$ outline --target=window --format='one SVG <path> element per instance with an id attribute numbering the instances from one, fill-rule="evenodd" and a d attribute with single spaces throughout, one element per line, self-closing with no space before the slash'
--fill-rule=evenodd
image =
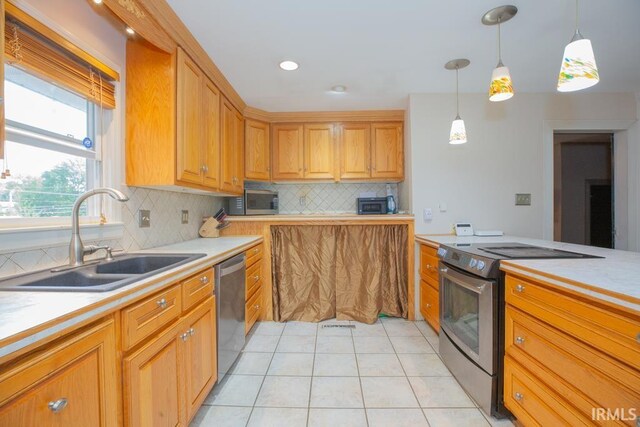
<path id="1" fill-rule="evenodd" d="M 0 181 L 0 218 L 55 217 L 70 216 L 73 204 L 78 195 L 100 184 L 100 165 L 95 143 L 82 144 L 85 138 L 95 141 L 95 121 L 96 114 L 94 104 L 82 97 L 10 65 L 5 65 L 5 110 L 6 122 L 5 167 L 10 170 L 10 175 Z M 97 216 L 96 208 L 90 205 L 82 207 L 81 215 Z"/>

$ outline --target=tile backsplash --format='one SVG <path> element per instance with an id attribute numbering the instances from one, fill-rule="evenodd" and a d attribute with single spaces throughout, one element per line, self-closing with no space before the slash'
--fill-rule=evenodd
<path id="1" fill-rule="evenodd" d="M 219 197 L 124 186 L 123 191 L 131 199 L 122 205 L 122 221 L 124 225 L 124 233 L 121 239 L 102 241 L 85 240 L 84 244 L 110 245 L 114 250 L 135 251 L 175 243 L 196 238 L 203 217 L 213 215 L 223 204 L 223 198 Z M 338 213 L 356 213 L 356 198 L 365 193 L 381 197 L 387 195 L 387 184 L 398 203 L 398 184 L 369 183 L 277 184 L 246 182 L 246 188 L 267 189 L 279 192 L 280 206 L 280 214 Z M 6 276 L 63 265 L 68 262 L 68 242 L 61 245 L 17 252 L 0 254 L 0 278 Z M 151 223 L 149 228 L 138 228 L 138 213 L 140 209 L 151 210 Z M 181 210 L 189 210 L 189 224 L 181 224 Z M 105 255 L 101 252 L 93 256 L 101 257 Z"/>
<path id="2" fill-rule="evenodd" d="M 356 199 L 364 193 L 368 193 L 376 197 L 387 197 L 387 184 L 398 204 L 398 185 L 381 183 L 325 183 L 309 184 L 305 183 L 297 184 L 276 184 L 252 182 L 245 182 L 245 188 L 272 190 L 279 192 L 279 210 L 281 214 L 341 213 L 356 213 Z"/>
<path id="3" fill-rule="evenodd" d="M 122 221 L 124 225 L 124 233 L 122 239 L 103 241 L 85 240 L 85 244 L 109 245 L 116 250 L 135 251 L 179 242 L 196 238 L 203 216 L 212 216 L 222 205 L 223 198 L 217 197 L 131 187 L 125 187 L 121 190 L 129 196 L 129 201 L 122 204 Z M 25 272 L 50 268 L 68 263 L 68 242 L 61 245 L 32 250 L 0 254 L 0 278 Z M 151 223 L 149 228 L 139 228 L 137 222 L 139 209 L 151 210 Z M 189 210 L 189 224 L 181 224 L 181 210 Z M 101 257 L 105 254 L 101 251 L 94 256 Z"/>

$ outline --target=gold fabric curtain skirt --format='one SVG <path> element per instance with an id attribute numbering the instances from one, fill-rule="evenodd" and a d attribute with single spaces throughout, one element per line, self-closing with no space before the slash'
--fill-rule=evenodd
<path id="1" fill-rule="evenodd" d="M 375 322 L 380 312 L 395 317 L 407 317 L 408 300 L 407 291 L 408 282 L 407 259 L 408 231 L 406 225 L 303 225 L 299 226 L 272 226 L 273 314 L 276 321 L 296 320 L 317 322 L 335 317 L 340 320 L 354 320 L 370 324 Z"/>

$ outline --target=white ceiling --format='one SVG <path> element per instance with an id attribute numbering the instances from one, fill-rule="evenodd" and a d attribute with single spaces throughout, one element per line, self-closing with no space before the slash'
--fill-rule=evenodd
<path id="1" fill-rule="evenodd" d="M 506 3 L 484 0 L 167 0 L 248 105 L 271 111 L 372 109 L 406 108 L 409 93 L 455 92 L 455 74 L 442 68 L 445 62 L 456 57 L 467 57 L 472 65 L 460 72 L 460 92 L 483 92 L 487 90 L 491 72 L 497 61 L 497 28 L 482 25 L 480 19 L 487 10 Z M 516 92 L 553 92 L 564 47 L 573 36 L 575 0 L 512 0 L 520 12 L 502 27 L 503 62 L 510 68 Z M 640 91 L 640 0 L 580 0 L 580 29 L 584 36 L 592 41 L 601 78 L 600 83 L 587 91 L 612 92 Z M 299 62 L 300 68 L 293 72 L 281 71 L 277 65 L 286 58 Z M 348 86 L 346 94 L 331 94 L 328 89 L 337 84 Z"/>

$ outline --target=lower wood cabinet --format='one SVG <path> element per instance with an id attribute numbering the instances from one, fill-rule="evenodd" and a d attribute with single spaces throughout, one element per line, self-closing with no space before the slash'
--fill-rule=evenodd
<path id="1" fill-rule="evenodd" d="M 57 426 L 61 427 L 110 426 L 118 425 L 119 406 L 118 402 L 120 381 L 117 375 L 117 351 L 115 321 L 111 318 L 89 327 L 47 347 L 46 351 L 39 351 L 9 367 L 0 374 L 0 426 Z"/>
<path id="2" fill-rule="evenodd" d="M 146 343 L 139 349 L 124 358 L 123 365 L 126 426 L 186 426 L 192 418 L 217 379 L 215 320 L 215 297 L 211 296 L 206 301 L 183 317 L 177 323 Z"/>
<path id="3" fill-rule="evenodd" d="M 255 323 L 261 317 L 263 310 L 263 256 L 264 248 L 262 243 L 245 251 L 246 259 L 246 268 L 245 305 L 245 334 L 248 334 Z"/>
<path id="4" fill-rule="evenodd" d="M 439 316 L 440 312 L 439 301 L 439 279 L 437 251 L 435 248 L 422 244 L 420 247 L 420 311 L 426 322 L 438 333 L 440 329 Z"/>

